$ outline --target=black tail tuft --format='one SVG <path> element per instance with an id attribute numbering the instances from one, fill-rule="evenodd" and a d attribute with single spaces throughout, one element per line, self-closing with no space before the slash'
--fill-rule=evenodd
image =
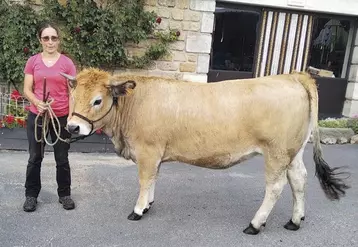
<path id="1" fill-rule="evenodd" d="M 347 174 L 349 176 L 349 172 L 337 172 L 335 171 L 339 169 L 338 167 L 334 168 L 330 168 L 327 163 L 323 160 L 322 156 L 316 153 L 314 155 L 314 159 L 316 167 L 316 175 L 318 178 L 321 186 L 327 197 L 331 200 L 339 200 L 341 196 L 345 196 L 345 190 L 349 189 L 351 187 L 344 183 L 343 179 L 338 177 L 339 176 L 343 174 Z"/>

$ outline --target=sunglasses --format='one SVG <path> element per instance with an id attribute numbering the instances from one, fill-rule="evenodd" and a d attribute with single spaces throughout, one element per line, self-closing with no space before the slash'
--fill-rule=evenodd
<path id="1" fill-rule="evenodd" d="M 45 36 L 40 38 L 45 42 L 47 42 L 51 39 L 54 43 L 55 42 L 59 40 L 59 37 L 57 36 Z"/>

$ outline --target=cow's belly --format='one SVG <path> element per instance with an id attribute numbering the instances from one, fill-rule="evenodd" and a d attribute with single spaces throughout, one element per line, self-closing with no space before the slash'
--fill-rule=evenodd
<path id="1" fill-rule="evenodd" d="M 174 157 L 168 158 L 168 160 L 175 161 L 183 162 L 189 164 L 201 167 L 213 169 L 224 169 L 228 168 L 245 161 L 257 155 L 262 153 L 260 149 L 256 148 L 252 148 L 247 150 L 244 152 L 225 152 L 214 154 L 216 153 L 198 155 L 198 156 L 191 154 L 183 155 L 175 155 Z"/>

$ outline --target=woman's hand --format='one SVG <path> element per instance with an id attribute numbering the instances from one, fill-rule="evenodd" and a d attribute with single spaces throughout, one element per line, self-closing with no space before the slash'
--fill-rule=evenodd
<path id="1" fill-rule="evenodd" d="M 49 106 L 45 103 L 41 101 L 38 101 L 36 104 L 37 109 L 40 114 L 44 113 L 47 109 L 48 107 Z"/>

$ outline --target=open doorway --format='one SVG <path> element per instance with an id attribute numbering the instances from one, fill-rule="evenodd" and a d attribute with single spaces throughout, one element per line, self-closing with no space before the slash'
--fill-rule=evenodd
<path id="1" fill-rule="evenodd" d="M 225 79 L 242 78 L 252 78 L 253 76 L 254 64 L 256 48 L 256 44 L 259 34 L 260 10 L 247 9 L 222 7 L 218 6 L 215 12 L 215 25 L 213 35 L 213 40 L 210 65 L 210 69 L 208 77 L 208 81 L 211 82 Z"/>

